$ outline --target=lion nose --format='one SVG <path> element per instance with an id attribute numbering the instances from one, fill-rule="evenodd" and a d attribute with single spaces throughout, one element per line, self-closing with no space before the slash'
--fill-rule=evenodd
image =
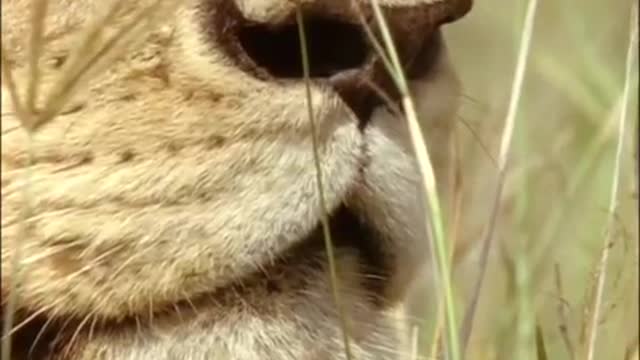
<path id="1" fill-rule="evenodd" d="M 328 0 L 306 0 L 301 3 L 308 57 L 309 75 L 314 82 L 331 86 L 360 119 L 368 119 L 375 107 L 389 99 L 398 100 L 398 94 L 395 84 L 383 65 L 381 56 L 373 45 L 372 36 L 380 43 L 381 28 L 376 20 L 370 1 Z M 224 16 L 218 16 L 218 22 L 224 23 L 224 29 L 229 37 L 236 39 L 234 54 L 241 59 L 240 64 L 249 64 L 250 71 L 266 80 L 302 80 L 304 76 L 302 52 L 295 4 L 290 8 L 283 7 L 280 11 L 258 13 L 249 3 L 255 0 L 235 0 L 245 5 L 223 12 Z M 404 70 L 409 77 L 419 77 L 427 72 L 432 59 L 437 58 L 441 40 L 439 29 L 441 25 L 458 19 L 469 11 L 472 0 L 379 0 L 384 15 Z"/>

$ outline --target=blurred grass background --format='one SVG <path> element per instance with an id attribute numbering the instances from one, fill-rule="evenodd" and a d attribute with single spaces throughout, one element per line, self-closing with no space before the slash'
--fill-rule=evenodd
<path id="1" fill-rule="evenodd" d="M 557 0 L 539 2 L 527 71 L 515 128 L 510 169 L 505 186 L 499 221 L 467 353 L 469 359 L 541 359 L 540 348 L 542 344 L 549 359 L 583 359 L 597 266 L 605 237 L 608 205 L 610 201 L 621 97 L 623 88 L 633 0 Z M 497 170 L 495 163 L 511 90 L 526 0 L 478 0 L 468 17 L 446 29 L 450 55 L 464 86 L 458 130 L 461 149 L 463 192 L 462 243 L 477 242 L 489 217 Z M 619 191 L 595 359 L 637 359 L 638 337 L 638 187 L 637 183 L 638 69 L 636 58 L 631 80 L 631 91 Z M 455 271 L 459 302 L 458 312 L 462 313 L 468 302 L 478 273 L 479 245 L 473 244 L 472 249 Z M 432 337 L 432 331 L 425 331 L 423 335 L 426 346 Z"/>

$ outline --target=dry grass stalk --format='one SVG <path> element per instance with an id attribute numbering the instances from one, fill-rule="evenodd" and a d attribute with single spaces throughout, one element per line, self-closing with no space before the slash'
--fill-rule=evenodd
<path id="1" fill-rule="evenodd" d="M 323 176 L 321 168 L 321 161 L 318 149 L 317 131 L 316 131 L 312 101 L 309 58 L 304 21 L 302 10 L 298 6 L 296 13 L 300 43 L 302 63 L 305 83 L 308 115 L 312 136 L 312 142 L 314 158 L 314 164 L 316 168 L 316 179 L 318 194 L 318 200 L 321 210 L 321 222 L 323 230 L 323 236 L 329 264 L 331 285 L 333 296 L 339 315 L 341 323 L 341 327 L 345 349 L 345 355 L 348 360 L 352 359 L 349 337 L 349 327 L 347 315 L 340 297 L 340 289 L 335 260 L 333 244 L 328 217 L 328 210 L 325 201 L 323 181 Z"/>
<path id="2" fill-rule="evenodd" d="M 380 54 L 387 53 L 389 61 L 385 60 L 385 65 L 392 68 L 388 69 L 394 80 L 401 96 L 401 102 L 409 128 L 413 148 L 422 177 L 424 189 L 424 201 L 428 208 L 427 229 L 435 253 L 438 277 L 444 294 L 448 335 L 448 345 L 447 349 L 452 360 L 460 360 L 460 355 L 454 299 L 449 260 L 445 238 L 445 232 L 434 172 L 426 142 L 423 134 L 405 75 L 389 29 L 379 3 L 377 0 L 373 0 L 372 4 L 375 20 L 380 28 L 383 41 L 386 51 Z"/>
<path id="3" fill-rule="evenodd" d="M 452 250 L 449 254 L 449 260 L 451 264 L 455 263 L 457 255 L 459 257 L 458 247 L 462 224 L 463 186 L 461 150 L 460 147 L 460 140 L 455 132 L 453 139 L 452 154 L 453 152 L 454 165 L 450 174 L 452 194 L 451 207 L 449 242 Z M 442 350 L 441 339 L 444 328 L 444 313 L 443 309 L 444 299 L 440 295 L 437 305 L 437 318 L 434 333 L 430 343 L 431 345 L 429 353 L 431 358 L 435 359 Z M 460 252 L 464 252 L 467 250 L 462 248 Z M 468 244 L 462 244 L 463 246 Z"/>
<path id="4" fill-rule="evenodd" d="M 597 338 L 607 272 L 607 267 L 611 248 L 610 246 L 615 216 L 618 206 L 618 194 L 620 186 L 619 182 L 621 170 L 621 165 L 623 154 L 626 124 L 633 69 L 634 58 L 637 50 L 638 28 L 638 7 L 635 3 L 631 12 L 631 28 L 629 41 L 629 45 L 626 58 L 626 75 L 621 98 L 622 107 L 619 116 L 618 133 L 612 184 L 606 229 L 606 231 L 596 274 L 596 288 L 592 303 L 592 307 L 590 311 L 591 318 L 588 328 L 588 341 L 586 345 L 586 360 L 593 360 L 595 356 L 595 349 Z"/>
<path id="5" fill-rule="evenodd" d="M 566 305 L 564 301 L 564 292 L 562 282 L 562 278 L 560 270 L 559 264 L 556 263 L 554 267 L 554 277 L 556 289 L 559 299 L 557 307 L 557 312 L 559 323 L 559 329 L 561 336 L 566 348 L 569 355 L 570 360 L 575 360 L 575 352 L 574 348 L 569 331 L 569 323 L 567 314 L 565 309 Z"/>
<path id="6" fill-rule="evenodd" d="M 465 313 L 465 317 L 461 331 L 463 351 L 467 348 L 471 333 L 473 320 L 477 306 L 488 263 L 488 259 L 493 239 L 495 235 L 496 224 L 500 206 L 500 202 L 505 181 L 509 161 L 511 144 L 515 126 L 515 121 L 520 100 L 530 47 L 537 5 L 537 0 L 530 0 L 527 10 L 522 32 L 518 57 L 511 93 L 511 97 L 502 135 L 498 159 L 498 177 L 487 229 L 483 241 L 480 265 L 480 272 L 474 288 L 471 301 Z"/>

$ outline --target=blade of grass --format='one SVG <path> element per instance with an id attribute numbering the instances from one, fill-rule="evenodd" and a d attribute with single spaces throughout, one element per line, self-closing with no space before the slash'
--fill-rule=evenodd
<path id="1" fill-rule="evenodd" d="M 488 263 L 488 259 L 495 232 L 501 197 L 505 182 L 507 169 L 510 157 L 510 149 L 515 125 L 515 121 L 520 100 L 530 47 L 537 7 L 537 0 L 530 0 L 526 11 L 514 79 L 512 85 L 511 97 L 501 140 L 498 161 L 498 177 L 497 184 L 490 213 L 489 225 L 484 237 L 480 263 L 480 272 L 473 291 L 472 299 L 467 308 L 461 331 L 461 336 L 463 343 L 463 353 L 467 348 L 472 329 L 473 318 L 474 318 Z"/>
<path id="2" fill-rule="evenodd" d="M 361 4 L 356 2 L 357 14 L 360 22 L 375 51 L 380 58 L 385 68 L 391 76 L 397 87 L 401 87 L 395 75 L 399 67 L 396 67 L 385 51 L 385 48 L 376 37 L 373 32 L 370 25 L 366 20 L 362 11 Z M 441 333 L 444 322 L 444 317 L 442 307 L 442 296 L 438 298 L 437 313 L 438 319 L 434 328 L 434 334 L 431 343 L 431 357 L 435 358 L 437 353 L 441 350 L 440 343 Z M 372 82 L 367 84 L 386 101 L 391 111 L 400 119 L 403 115 L 388 95 L 383 92 Z M 434 255 L 434 274 L 438 274 L 438 262 Z M 429 222 L 427 220 L 427 233 L 432 234 Z M 453 250 L 450 257 L 450 262 L 453 257 Z M 381 27 L 387 26 L 383 24 Z M 400 75 L 404 75 L 401 71 Z"/>
<path id="3" fill-rule="evenodd" d="M 457 253 L 457 245 L 459 242 L 459 230 L 461 226 L 463 191 L 462 162 L 461 155 L 460 142 L 456 133 L 454 133 L 453 140 L 453 155 L 454 165 L 450 174 L 452 194 L 451 207 L 451 221 L 449 237 L 451 250 L 449 254 L 449 261 L 454 264 Z M 430 358 L 436 359 L 441 348 L 441 338 L 444 325 L 444 314 L 443 307 L 444 299 L 440 295 L 437 305 L 437 319 L 433 336 L 431 341 Z"/>
<path id="4" fill-rule="evenodd" d="M 613 225 L 618 204 L 619 181 L 621 170 L 621 163 L 623 154 L 627 115 L 634 59 L 638 34 L 638 5 L 634 4 L 631 11 L 631 26 L 629 44 L 626 59 L 626 73 L 622 96 L 622 106 L 619 119 L 617 145 L 614 163 L 613 175 L 605 236 L 598 265 L 598 270 L 596 274 L 597 285 L 592 310 L 590 311 L 591 317 L 589 328 L 589 340 L 587 344 L 586 356 L 587 360 L 593 360 L 595 355 L 595 345 L 597 340 L 599 320 L 604 293 L 604 287 L 606 280 L 611 238 L 613 230 Z"/>
<path id="5" fill-rule="evenodd" d="M 305 82 L 308 117 L 310 124 L 313 150 L 314 162 L 316 169 L 316 179 L 319 205 L 321 210 L 321 221 L 329 265 L 331 285 L 334 301 L 336 305 L 340 319 L 345 350 L 345 355 L 348 360 L 352 359 L 348 329 L 348 321 L 339 293 L 339 282 L 336 269 L 335 257 L 333 251 L 333 242 L 331 237 L 331 233 L 327 216 L 328 210 L 325 202 L 323 180 L 320 157 L 318 149 L 317 133 L 315 125 L 314 114 L 312 104 L 312 98 L 308 51 L 304 21 L 304 17 L 299 6 L 296 11 L 296 16 L 301 50 L 303 70 Z"/>
<path id="6" fill-rule="evenodd" d="M 443 221 L 434 172 L 429 155 L 428 148 L 422 132 L 406 78 L 386 21 L 383 14 L 378 0 L 373 0 L 372 5 L 375 17 L 381 31 L 384 44 L 393 68 L 391 74 L 397 86 L 402 98 L 402 104 L 409 127 L 413 147 L 422 176 L 424 189 L 425 202 L 428 207 L 427 228 L 437 260 L 438 274 L 444 294 L 448 336 L 448 351 L 452 360 L 460 360 L 459 345 L 454 300 L 449 262 L 445 240 Z"/>
<path id="7" fill-rule="evenodd" d="M 541 325 L 537 325 L 536 328 L 536 342 L 537 360 L 548 360 L 548 354 L 545 343 L 544 339 L 544 335 L 540 326 Z"/>
<path id="8" fill-rule="evenodd" d="M 444 320 L 443 301 L 439 300 L 437 306 L 436 313 L 437 315 L 435 328 L 433 336 L 432 335 L 431 346 L 429 352 L 429 359 L 437 359 L 438 355 L 441 351 L 441 346 L 442 330 L 444 326 Z"/>
<path id="9" fill-rule="evenodd" d="M 560 323 L 559 328 L 561 335 L 562 340 L 564 343 L 568 353 L 570 360 L 575 360 L 575 353 L 573 345 L 569 331 L 569 323 L 567 314 L 565 310 L 565 305 L 562 300 L 558 302 L 557 311 L 558 319 Z M 562 282 L 562 276 L 559 265 L 557 262 L 554 266 L 554 277 L 556 290 L 559 298 L 564 300 L 564 288 Z"/>

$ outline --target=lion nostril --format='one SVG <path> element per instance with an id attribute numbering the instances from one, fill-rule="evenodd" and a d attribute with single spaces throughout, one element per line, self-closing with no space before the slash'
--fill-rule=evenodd
<path id="1" fill-rule="evenodd" d="M 344 71 L 361 67 L 366 61 L 370 54 L 370 48 L 361 27 L 351 24 L 320 17 L 311 17 L 305 21 L 305 34 L 307 42 L 309 58 L 310 76 L 314 78 L 327 78 Z M 249 58 L 258 66 L 262 68 L 275 77 L 282 78 L 300 78 L 304 77 L 298 26 L 296 23 L 277 26 L 262 24 L 254 24 L 243 27 L 239 30 L 238 38 L 243 49 Z"/>

